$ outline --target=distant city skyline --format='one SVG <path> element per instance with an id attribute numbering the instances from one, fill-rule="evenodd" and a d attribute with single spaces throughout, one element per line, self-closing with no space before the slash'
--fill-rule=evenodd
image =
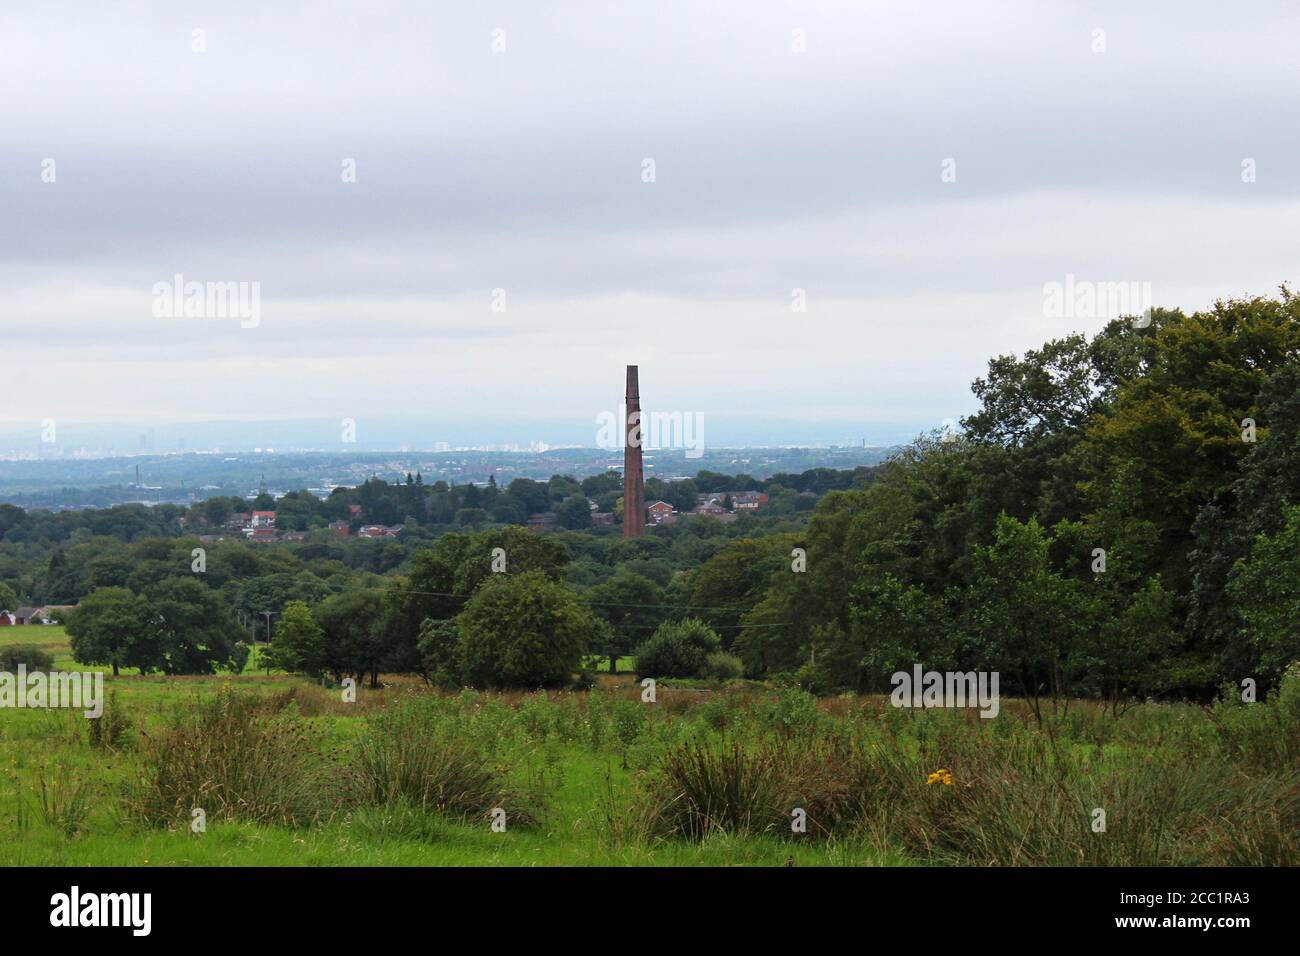
<path id="1" fill-rule="evenodd" d="M 42 442 L 39 422 L 23 427 L 0 425 L 0 457 L 63 457 L 87 454 L 94 457 L 145 454 L 248 452 L 344 451 L 445 452 L 460 450 L 543 451 L 567 448 L 602 449 L 617 458 L 622 452 L 596 444 L 598 425 L 594 417 L 590 425 L 490 420 L 451 423 L 380 420 L 356 422 L 356 442 L 341 443 L 339 421 L 330 419 L 307 419 L 291 421 L 159 423 L 155 425 L 56 423 L 56 442 Z M 928 428 L 925 423 L 863 427 L 864 434 L 853 436 L 841 423 L 824 424 L 789 421 L 730 424 L 704 415 L 708 428 L 706 448 L 833 446 L 893 447 L 910 441 Z"/>

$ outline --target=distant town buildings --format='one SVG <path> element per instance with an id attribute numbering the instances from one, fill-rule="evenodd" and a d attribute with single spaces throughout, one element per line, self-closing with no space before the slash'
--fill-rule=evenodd
<path id="1" fill-rule="evenodd" d="M 690 510 L 690 515 L 715 519 L 725 523 L 736 520 L 739 515 L 746 513 L 754 513 L 765 507 L 769 500 L 767 493 L 755 491 L 722 492 L 698 494 L 696 506 Z M 654 500 L 644 508 L 650 525 L 670 525 L 683 517 L 671 503 L 661 500 Z M 593 514 L 593 523 L 605 523 L 596 521 L 598 515 Z"/>
<path id="2" fill-rule="evenodd" d="M 15 610 L 5 609 L 0 609 L 0 626 L 52 625 L 66 612 L 73 609 L 76 605 L 49 605 L 41 607 L 20 607 Z"/>
<path id="3" fill-rule="evenodd" d="M 401 526 L 365 525 L 360 528 L 357 533 L 357 538 L 396 538 L 402 529 Z"/>
<path id="4" fill-rule="evenodd" d="M 717 492 L 699 495 L 698 499 L 700 506 L 712 503 L 725 510 L 729 498 L 731 505 L 731 510 L 738 512 L 755 512 L 767 504 L 768 496 L 765 492 L 751 491 L 741 492 Z"/>

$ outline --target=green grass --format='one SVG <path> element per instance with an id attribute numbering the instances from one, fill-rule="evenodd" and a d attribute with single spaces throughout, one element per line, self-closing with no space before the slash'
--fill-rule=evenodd
<path id="1" fill-rule="evenodd" d="M 591 656 L 586 659 L 585 664 L 600 673 L 610 673 L 609 655 L 602 656 Z M 632 655 L 620 656 L 616 659 L 616 673 L 629 674 L 633 672 L 635 659 Z"/>
<path id="2" fill-rule="evenodd" d="M 425 815 L 419 826 L 393 825 L 377 807 L 353 811 L 316 828 L 292 829 L 231 822 L 210 823 L 205 833 L 150 828 L 124 821 L 119 796 L 135 775 L 135 753 L 96 753 L 85 744 L 83 718 L 57 711 L 0 710 L 0 825 L 10 836 L 0 843 L 0 865 L 66 866 L 287 865 L 667 865 L 763 865 L 888 862 L 860 849 L 829 854 L 821 846 L 795 846 L 767 839 L 721 836 L 700 844 L 612 847 L 601 833 L 601 796 L 610 783 L 626 785 L 631 777 L 618 756 L 565 748 L 531 754 L 532 762 L 548 777 L 548 798 L 554 810 L 542 828 L 493 832 L 487 824 L 468 825 Z M 108 677 L 105 683 L 138 725 L 155 728 L 168 708 L 182 706 L 191 695 L 213 696 L 230 682 L 222 678 Z M 67 785 L 87 781 L 95 790 L 87 813 L 73 838 L 34 812 L 41 777 Z M 324 728 L 333 742 L 344 743 L 363 729 L 365 717 L 309 717 Z M 291 677 L 264 679 L 238 678 L 240 684 L 268 694 L 302 685 Z"/>
<path id="3" fill-rule="evenodd" d="M 641 704 L 633 678 L 606 676 L 598 693 L 440 695 L 411 680 L 378 692 L 360 687 L 356 703 L 344 703 L 338 692 L 285 675 L 246 672 L 238 677 L 107 676 L 114 712 L 126 715 L 131 727 L 121 750 L 91 746 L 85 719 L 66 711 L 0 710 L 0 865 L 139 866 L 220 865 L 710 865 L 929 865 L 949 863 L 1300 863 L 1300 773 L 1294 743 L 1300 708 L 1275 702 L 1208 712 L 1186 705 L 1140 705 L 1118 720 L 1080 702 L 1047 733 L 1033 725 L 1022 702 L 1005 700 L 1000 718 L 984 722 L 961 713 L 896 711 L 879 698 L 838 698 L 818 703 L 800 692 L 677 693 L 665 688 L 653 710 Z M 258 694 L 269 721 L 287 721 L 333 761 L 319 785 L 326 820 L 298 828 L 211 817 L 205 833 L 145 824 L 128 812 L 156 742 L 206 703 L 231 695 Z M 356 796 L 344 784 L 359 744 L 386 723 L 373 718 L 400 698 L 428 728 L 474 747 L 518 792 L 538 795 L 537 822 L 493 833 L 486 819 L 445 818 L 406 802 Z M 708 802 L 711 788 L 732 802 L 748 798 L 733 786 L 736 772 L 777 777 L 739 830 L 724 823 L 688 834 L 665 809 L 684 794 Z M 789 804 L 840 807 L 831 835 L 792 836 L 784 819 Z M 1109 831 L 1102 837 L 1088 831 L 1086 812 L 1097 802 L 1109 808 Z M 68 655 L 62 629 L 44 628 L 43 640 L 62 667 Z M 926 785 L 925 775 L 943 766 L 957 778 L 951 788 Z"/>

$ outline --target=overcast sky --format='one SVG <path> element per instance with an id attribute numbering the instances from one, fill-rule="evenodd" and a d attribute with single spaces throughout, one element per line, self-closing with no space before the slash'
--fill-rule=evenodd
<path id="1" fill-rule="evenodd" d="M 1043 284 L 1075 280 L 1149 282 L 1155 304 L 1200 309 L 1221 295 L 1268 294 L 1297 275 L 1300 210 L 1300 65 L 1296 3 L 780 2 L 776 0 L 613 2 L 102 3 L 50 1 L 0 7 L 0 325 L 4 346 L 0 423 L 193 421 L 352 417 L 359 424 L 411 417 L 481 427 L 490 442 L 517 410 L 527 437 L 554 441 L 595 429 L 595 414 L 617 406 L 626 363 L 639 363 L 646 406 L 704 414 L 712 438 L 773 424 L 773 440 L 829 434 L 889 442 L 972 410 L 969 384 L 993 354 L 1020 351 L 1074 330 L 1096 331 L 1106 317 L 1046 317 Z M 180 273 L 189 281 L 260 283 L 260 321 L 154 316 L 154 286 Z M 793 289 L 806 290 L 807 312 L 792 311 Z M 504 289 L 505 311 L 492 311 L 493 289 Z"/>

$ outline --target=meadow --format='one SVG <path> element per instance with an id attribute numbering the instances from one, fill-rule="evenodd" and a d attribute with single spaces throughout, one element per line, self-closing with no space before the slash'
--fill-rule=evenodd
<path id="1" fill-rule="evenodd" d="M 882 696 L 816 698 L 797 689 L 744 684 L 675 690 L 660 683 L 655 703 L 645 703 L 631 674 L 603 675 L 593 690 L 524 693 L 437 692 L 410 678 L 393 678 L 380 691 L 360 687 L 351 703 L 338 688 L 247 668 L 243 675 L 106 677 L 108 704 L 99 722 L 65 710 L 0 710 L 0 865 L 1159 865 L 1293 865 L 1300 862 L 1300 674 L 1293 670 L 1274 699 L 1249 705 L 1140 704 L 1116 716 L 1082 701 L 1038 724 L 1023 702 L 1005 700 L 998 718 L 984 721 L 972 711 L 896 711 Z M 64 670 L 73 668 L 60 628 L 0 631 L 0 643 L 42 643 Z"/>

